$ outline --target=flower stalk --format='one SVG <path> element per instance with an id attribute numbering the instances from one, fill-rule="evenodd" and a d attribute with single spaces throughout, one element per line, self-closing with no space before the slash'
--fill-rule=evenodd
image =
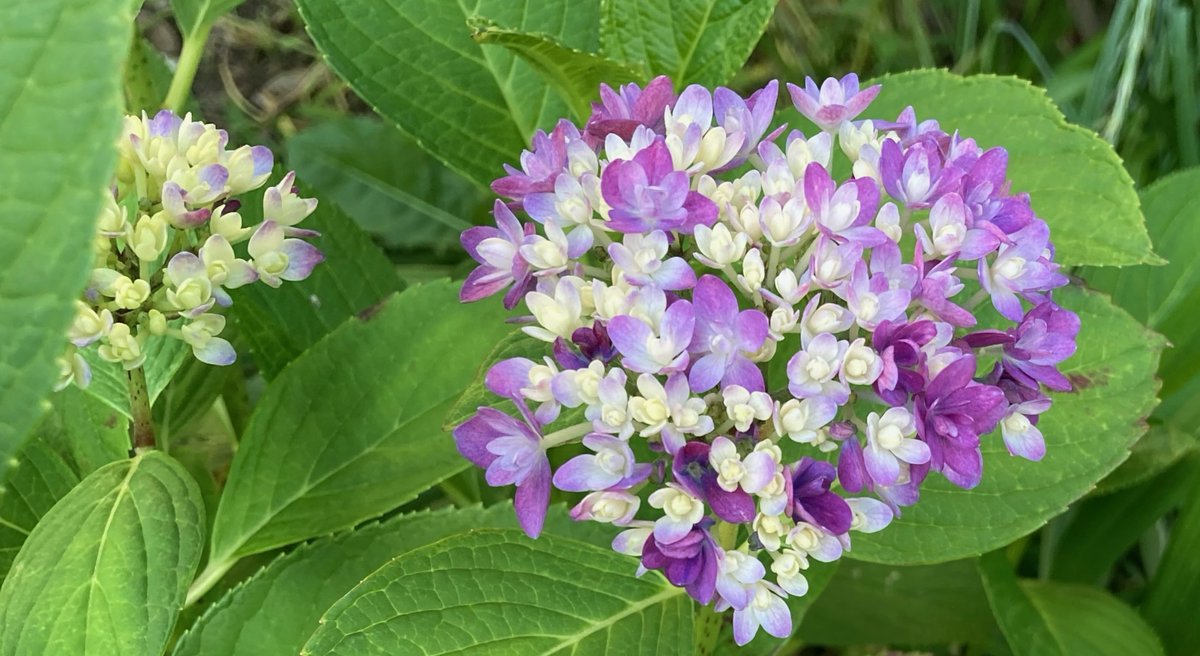
<path id="1" fill-rule="evenodd" d="M 151 405 L 144 367 L 138 367 L 127 371 L 130 404 L 132 420 L 131 429 L 131 438 L 132 448 L 135 453 L 156 448 L 156 442 Z"/>

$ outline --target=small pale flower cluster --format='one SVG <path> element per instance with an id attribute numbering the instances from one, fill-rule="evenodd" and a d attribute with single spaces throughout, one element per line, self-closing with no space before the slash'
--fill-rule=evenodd
<path id="1" fill-rule="evenodd" d="M 227 321 L 216 309 L 232 304 L 228 290 L 258 282 L 277 288 L 285 281 L 304 280 L 323 258 L 321 251 L 302 239 L 319 234 L 296 226 L 315 210 L 318 201 L 299 197 L 292 172 L 263 194 L 263 222 L 246 226 L 234 197 L 264 186 L 272 170 L 273 155 L 265 146 L 244 146 L 229 151 L 226 131 L 162 109 L 154 118 L 127 116 L 119 143 L 118 175 L 106 191 L 93 245 L 95 264 L 69 332 L 69 348 L 61 359 L 59 389 L 73 383 L 86 387 L 91 372 L 80 350 L 94 347 L 99 358 L 133 371 L 144 363 L 148 336 L 165 335 L 185 342 L 198 360 L 215 365 L 230 365 L 237 357 L 229 341 L 219 336 Z"/>
<path id="2" fill-rule="evenodd" d="M 733 609 L 734 637 L 743 645 L 761 628 L 778 637 L 791 632 L 786 597 L 806 594 L 809 563 L 834 561 L 851 547 L 850 532 L 878 532 L 916 498 L 930 470 L 967 489 L 982 478 L 981 443 L 997 426 L 1011 454 L 1037 461 L 1046 451 L 1037 418 L 1051 406 L 1045 390 L 1070 388 L 1056 366 L 1073 353 L 1079 318 L 1053 303 L 1050 291 L 1068 282 L 1055 265 L 1047 225 L 1032 212 L 1028 196 L 1009 190 L 1006 152 L 916 119 L 910 107 L 895 120 L 855 120 L 880 91 L 850 76 L 789 88 L 796 109 L 819 128 L 813 135 L 770 127 L 777 105 L 776 81 L 744 99 L 728 89 L 690 86 L 677 96 L 666 78 L 602 92 L 584 129 L 563 120 L 496 183 L 495 227 L 470 228 L 461 239 L 478 265 L 461 288 L 464 302 L 502 292 L 508 308 L 525 303 L 524 332 L 547 345 L 545 359 L 510 358 L 493 364 L 485 385 L 516 408 L 512 414 L 487 406 L 453 431 L 460 453 L 485 470 L 491 486 L 515 485 L 518 520 L 532 537 L 541 529 L 551 489 L 584 493 L 572 516 L 624 527 L 612 546 L 683 587 L 699 602 Z M 553 472 L 547 450 L 578 441 L 577 454 Z M 976 323 L 988 301 L 1008 325 L 981 330 Z"/>

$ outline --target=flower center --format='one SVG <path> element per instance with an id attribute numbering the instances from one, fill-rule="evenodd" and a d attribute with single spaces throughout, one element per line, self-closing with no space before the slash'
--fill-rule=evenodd
<path id="1" fill-rule="evenodd" d="M 274 251 L 264 255 L 256 260 L 259 271 L 270 276 L 280 276 L 287 268 L 289 263 L 289 259 L 287 255 L 278 251 Z"/>
<path id="2" fill-rule="evenodd" d="M 811 379 L 819 381 L 828 377 L 831 372 L 831 368 L 828 362 L 819 357 L 814 357 L 810 359 L 805 368 L 807 373 Z"/>
<path id="3" fill-rule="evenodd" d="M 1004 427 L 1009 431 L 1015 433 L 1021 433 L 1030 429 L 1032 425 L 1026 416 L 1018 412 L 1016 412 L 1004 419 Z"/>
<path id="4" fill-rule="evenodd" d="M 877 435 L 878 444 L 883 449 L 891 451 L 899 447 L 903 438 L 903 434 L 899 428 L 893 425 L 885 425 L 879 431 Z"/>

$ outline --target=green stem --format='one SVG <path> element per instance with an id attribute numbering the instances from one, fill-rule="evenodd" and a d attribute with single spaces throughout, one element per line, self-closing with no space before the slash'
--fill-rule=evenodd
<path id="1" fill-rule="evenodd" d="M 203 571 L 197 576 L 188 590 L 184 605 L 185 609 L 194 604 L 209 591 L 213 588 L 218 581 L 235 565 L 238 559 L 215 561 L 210 561 Z"/>
<path id="2" fill-rule="evenodd" d="M 715 651 L 720 638 L 721 628 L 724 620 L 723 613 L 717 613 L 711 604 L 700 608 L 695 619 L 694 627 L 695 649 L 694 656 L 711 656 Z"/>
<path id="3" fill-rule="evenodd" d="M 185 38 L 178 61 L 175 73 L 172 79 L 163 107 L 177 113 L 181 111 L 188 97 L 212 26 L 211 24 L 200 26 Z"/>
<path id="4" fill-rule="evenodd" d="M 132 418 L 131 435 L 131 440 L 133 451 L 138 452 L 150 449 L 154 449 L 156 444 L 152 413 L 144 369 L 138 367 L 127 372 L 129 385 L 129 398 Z"/>

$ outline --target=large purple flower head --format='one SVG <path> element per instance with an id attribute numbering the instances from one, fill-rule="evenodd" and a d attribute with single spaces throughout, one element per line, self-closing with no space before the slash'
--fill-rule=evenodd
<path id="1" fill-rule="evenodd" d="M 623 527 L 612 546 L 720 611 L 732 609 L 735 641 L 743 645 L 761 629 L 778 636 L 790 633 L 787 597 L 807 594 L 806 569 L 836 560 L 852 547 L 852 532 L 876 532 L 914 503 L 931 474 L 968 489 L 981 481 L 985 443 L 1003 443 L 1011 455 L 1036 462 L 1054 442 L 1041 416 L 1054 411 L 1048 391 L 1070 387 L 1060 368 L 1073 352 L 1080 318 L 1055 303 L 1054 289 L 1064 285 L 1047 224 L 1008 176 L 1008 154 L 1002 147 L 982 148 L 970 135 L 945 132 L 936 120 L 919 120 L 912 107 L 895 117 L 870 117 L 868 106 L 879 92 L 851 76 L 787 87 L 798 110 L 822 130 L 809 137 L 774 120 L 779 84 L 773 80 L 746 98 L 729 89 L 689 85 L 676 96 L 670 79 L 603 89 L 584 128 L 565 123 L 542 134 L 495 188 L 509 199 L 495 208 L 496 227 L 468 229 L 462 242 L 478 265 L 463 285 L 464 301 L 502 293 L 528 341 L 506 344 L 483 380 L 487 390 L 511 404 L 514 416 L 486 407 L 453 431 L 460 449 L 496 485 L 517 485 L 517 512 L 529 533 L 539 527 L 551 486 L 575 496 L 571 517 Z M 85 317 L 76 333 L 84 344 L 106 319 Z M 92 284 L 98 296 L 116 284 L 106 279 Z M 562 458 L 546 455 L 563 444 L 575 446 Z M 976 372 L 977 362 L 994 362 L 987 372 Z"/>

